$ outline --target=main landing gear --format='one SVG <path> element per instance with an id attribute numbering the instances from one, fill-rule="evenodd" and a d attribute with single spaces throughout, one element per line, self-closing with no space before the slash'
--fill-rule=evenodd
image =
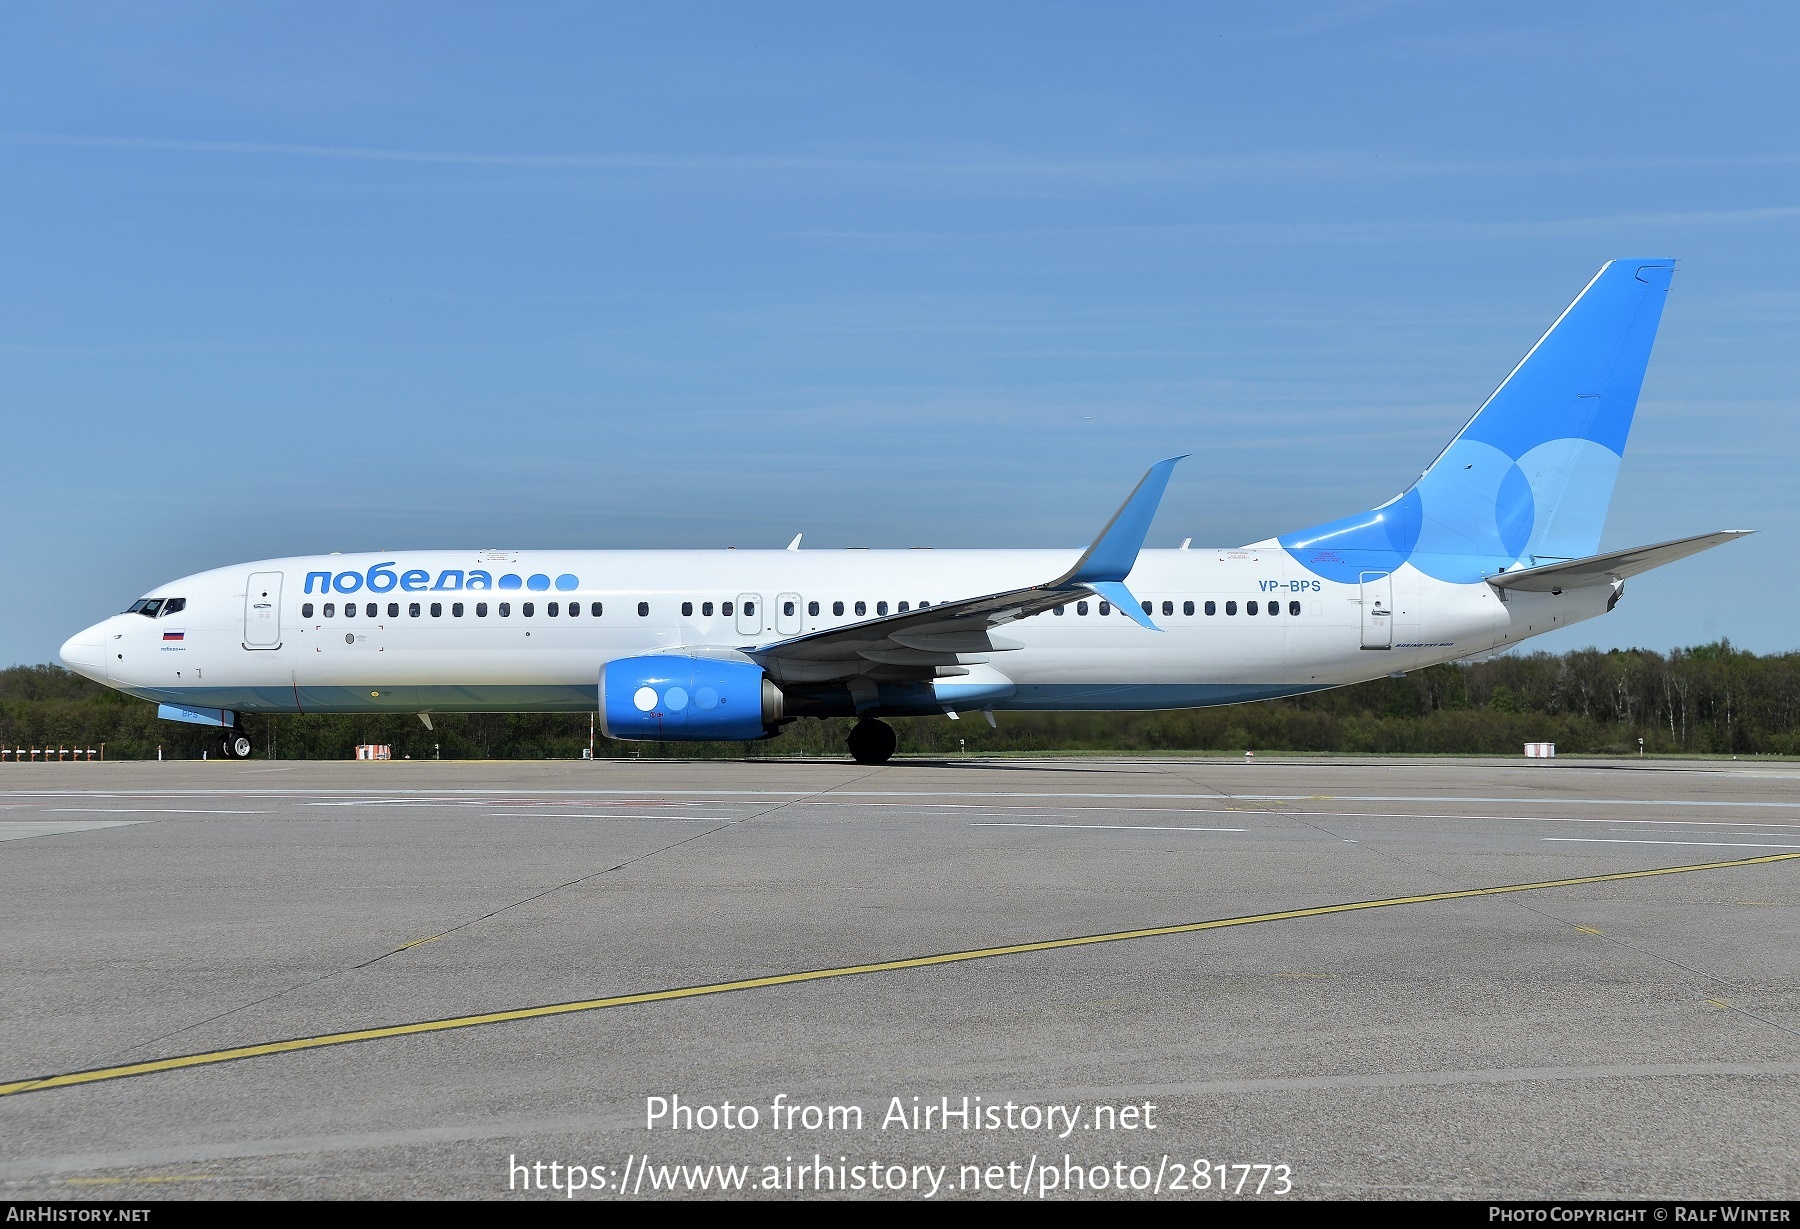
<path id="1" fill-rule="evenodd" d="M 221 745 L 222 754 L 229 759 L 245 759 L 249 758 L 253 750 L 251 742 L 243 733 L 234 731 L 226 734 Z"/>
<path id="2" fill-rule="evenodd" d="M 875 719 L 862 719 L 853 727 L 847 738 L 848 749 L 856 763 L 876 765 L 886 763 L 896 751 L 897 737 L 893 728 L 885 722 Z"/>

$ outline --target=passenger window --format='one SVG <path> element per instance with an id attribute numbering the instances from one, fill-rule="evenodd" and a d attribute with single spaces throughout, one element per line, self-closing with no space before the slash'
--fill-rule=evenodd
<path id="1" fill-rule="evenodd" d="M 497 612 L 499 617 L 510 617 L 511 613 L 511 605 L 508 601 L 499 603 Z"/>
<path id="2" fill-rule="evenodd" d="M 399 618 L 399 603 L 389 603 L 388 608 L 388 618 Z"/>
<path id="3" fill-rule="evenodd" d="M 352 618 L 356 617 L 358 608 L 356 603 L 345 603 L 343 607 L 343 617 L 347 618 Z"/>
<path id="4" fill-rule="evenodd" d="M 451 610 L 452 616 L 458 618 L 464 617 L 464 604 L 460 602 L 452 603 Z"/>
<path id="5" fill-rule="evenodd" d="M 1225 604 L 1225 613 L 1229 616 L 1235 616 L 1237 613 L 1237 603 L 1234 601 L 1227 601 Z"/>
<path id="6" fill-rule="evenodd" d="M 430 607 L 430 611 L 431 617 L 436 618 L 442 617 L 443 609 L 442 603 L 438 602 L 433 602 Z"/>
<path id="7" fill-rule="evenodd" d="M 1148 601 L 1144 601 L 1140 603 L 1144 615 L 1148 615 L 1152 614 L 1152 603 Z"/>
<path id="8" fill-rule="evenodd" d="M 842 616 L 846 610 L 843 601 L 834 601 L 832 605 L 832 613 L 836 616 Z"/>
<path id="9" fill-rule="evenodd" d="M 1172 601 L 1164 601 L 1162 604 L 1162 615 L 1171 617 L 1174 613 L 1174 605 Z M 1187 606 L 1185 613 L 1190 615 L 1194 612 L 1191 601 Z"/>
<path id="10" fill-rule="evenodd" d="M 1267 611 L 1270 616 L 1277 616 L 1280 614 L 1280 603 L 1277 601 L 1272 601 L 1268 603 Z"/>
<path id="11" fill-rule="evenodd" d="M 366 604 L 366 615 L 371 618 L 375 618 L 379 617 L 379 604 L 371 602 Z M 396 604 L 393 611 L 394 615 L 398 613 Z"/>
<path id="12" fill-rule="evenodd" d="M 1079 601 L 1076 605 L 1076 609 L 1077 615 L 1084 616 L 1089 613 L 1087 601 Z"/>
<path id="13" fill-rule="evenodd" d="M 547 604 L 546 613 L 547 617 L 556 617 L 559 613 L 560 608 L 559 603 L 552 602 Z"/>
<path id="14" fill-rule="evenodd" d="M 866 615 L 867 609 L 865 601 L 858 601 L 854 602 L 854 613 L 859 616 Z"/>
<path id="15" fill-rule="evenodd" d="M 186 603 L 184 598 L 166 598 L 160 612 L 160 617 L 165 617 L 184 610 Z"/>
<path id="16" fill-rule="evenodd" d="M 1216 603 L 1212 601 L 1207 601 L 1204 606 L 1204 613 L 1208 616 L 1215 616 L 1217 611 Z M 1192 614 L 1192 603 L 1188 603 L 1188 612 Z"/>
<path id="17" fill-rule="evenodd" d="M 1053 608 L 1053 612 L 1055 616 L 1063 616 L 1065 613 L 1065 606 L 1060 605 Z"/>
<path id="18" fill-rule="evenodd" d="M 681 613 L 683 617 L 692 617 L 693 613 L 693 603 L 690 601 L 684 601 L 681 605 Z"/>
<path id="19" fill-rule="evenodd" d="M 711 617 L 713 614 L 714 607 L 712 602 L 704 602 L 701 607 L 703 617 Z"/>
<path id="20" fill-rule="evenodd" d="M 637 613 L 639 617 L 648 617 L 650 612 L 649 602 L 645 601 L 640 601 L 637 605 Z"/>
<path id="21" fill-rule="evenodd" d="M 533 617 L 535 612 L 535 604 L 531 602 L 522 603 L 522 617 Z"/>
<path id="22" fill-rule="evenodd" d="M 572 618 L 577 617 L 581 614 L 581 606 L 579 602 L 572 602 L 568 603 L 567 615 Z"/>
<path id="23" fill-rule="evenodd" d="M 487 602 L 477 602 L 475 609 L 476 616 L 483 618 L 487 617 L 489 612 Z"/>
<path id="24" fill-rule="evenodd" d="M 796 603 L 789 601 L 783 602 L 783 614 L 786 616 L 793 616 L 796 612 Z"/>
<path id="25" fill-rule="evenodd" d="M 756 612 L 755 602 L 743 602 L 743 614 L 746 616 L 754 616 Z"/>
<path id="26" fill-rule="evenodd" d="M 1301 603 L 1298 601 L 1289 601 L 1289 614 L 1292 616 L 1299 616 L 1301 613 Z"/>
<path id="27" fill-rule="evenodd" d="M 314 605 L 311 603 L 303 603 L 301 610 L 301 614 L 304 619 L 311 619 L 314 614 Z"/>
<path id="28" fill-rule="evenodd" d="M 902 613 L 908 612 L 910 608 L 910 603 L 906 601 L 900 601 L 897 606 L 897 612 Z"/>
<path id="29" fill-rule="evenodd" d="M 885 616 L 888 612 L 888 603 L 885 601 L 878 601 L 876 607 L 876 612 L 878 616 Z"/>
<path id="30" fill-rule="evenodd" d="M 331 618 L 335 616 L 335 603 L 324 603 L 322 613 L 324 618 Z"/>
<path id="31" fill-rule="evenodd" d="M 818 616 L 820 613 L 820 603 L 816 601 L 810 601 L 807 608 L 809 616 Z"/>
<path id="32" fill-rule="evenodd" d="M 1247 615 L 1253 616 L 1259 614 L 1258 602 L 1254 601 L 1248 601 L 1245 605 L 1245 611 Z"/>
<path id="33" fill-rule="evenodd" d="M 1112 608 L 1109 602 L 1104 600 L 1099 603 L 1098 613 L 1101 617 L 1112 614 Z"/>
<path id="34" fill-rule="evenodd" d="M 421 613 L 421 607 L 420 603 L 415 602 L 409 604 L 409 617 L 414 618 L 420 617 Z"/>
<path id="35" fill-rule="evenodd" d="M 734 612 L 734 603 L 729 601 L 720 603 L 720 609 L 722 616 L 731 617 Z"/>
<path id="36" fill-rule="evenodd" d="M 597 618 L 603 616 L 603 603 L 599 602 L 593 602 L 590 606 L 590 614 Z"/>

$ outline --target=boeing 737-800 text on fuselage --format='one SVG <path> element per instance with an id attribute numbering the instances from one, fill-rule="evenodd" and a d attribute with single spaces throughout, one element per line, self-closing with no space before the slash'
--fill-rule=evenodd
<path id="1" fill-rule="evenodd" d="M 1597 275 L 1413 485 L 1378 508 L 1239 548 L 1143 550 L 1144 540 L 1176 459 L 1156 463 L 1087 550 L 432 551 L 286 558 L 216 569 L 173 581 L 64 643 L 66 665 L 121 691 L 161 703 L 160 716 L 220 727 L 227 755 L 250 755 L 238 713 L 390 712 L 597 712 L 611 739 L 680 741 L 760 739 L 799 717 L 857 716 L 849 747 L 859 762 L 885 762 L 896 738 L 882 717 L 1002 710 L 1183 709 L 1299 694 L 1481 654 L 1612 610 L 1629 576 L 1742 535 L 1729 530 L 1619 552 L 1595 553 L 1674 266 L 1672 260 L 1614 260 Z"/>

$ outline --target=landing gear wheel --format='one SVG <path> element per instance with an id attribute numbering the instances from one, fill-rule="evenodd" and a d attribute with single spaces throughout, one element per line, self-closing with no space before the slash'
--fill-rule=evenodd
<path id="1" fill-rule="evenodd" d="M 887 762 L 895 752 L 897 745 L 897 736 L 893 728 L 883 721 L 872 719 L 858 721 L 847 737 L 848 748 L 855 762 L 862 764 L 882 764 Z"/>
<path id="2" fill-rule="evenodd" d="M 223 753 L 227 758 L 240 759 L 247 759 L 251 755 L 252 745 L 249 739 L 241 734 L 233 734 L 225 738 L 222 747 Z"/>

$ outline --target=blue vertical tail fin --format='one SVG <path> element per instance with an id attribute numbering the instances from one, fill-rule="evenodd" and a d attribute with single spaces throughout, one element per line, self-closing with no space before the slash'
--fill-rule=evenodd
<path id="1" fill-rule="evenodd" d="M 1306 568 L 1329 579 L 1355 581 L 1364 570 L 1390 570 L 1409 560 L 1420 571 L 1443 580 L 1472 581 L 1517 564 L 1532 566 L 1596 553 L 1674 266 L 1672 259 L 1635 259 L 1607 263 L 1412 486 L 1377 509 L 1276 539 Z"/>

